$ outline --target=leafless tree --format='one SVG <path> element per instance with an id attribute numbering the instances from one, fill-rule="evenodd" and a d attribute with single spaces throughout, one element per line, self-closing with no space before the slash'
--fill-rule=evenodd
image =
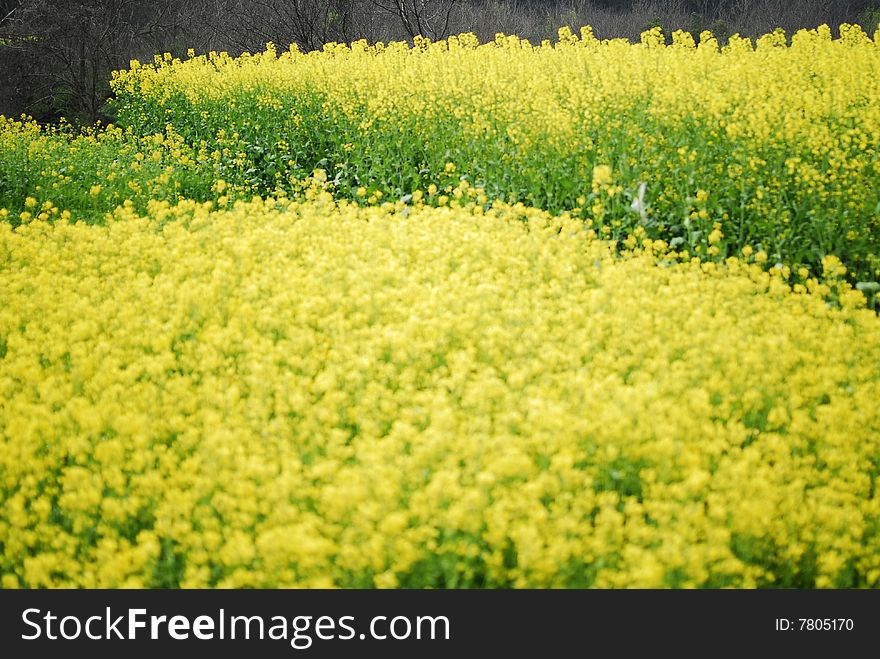
<path id="1" fill-rule="evenodd" d="M 206 3 L 219 9 L 213 28 L 229 46 L 242 50 L 255 50 L 270 42 L 285 46 L 294 43 L 303 51 L 318 49 L 328 42 L 344 42 L 356 38 L 356 0 L 216 0 Z"/>
<path id="2" fill-rule="evenodd" d="M 43 104 L 93 123 L 100 115 L 101 107 L 109 92 L 108 81 L 112 70 L 126 65 L 133 53 L 168 41 L 169 36 L 183 28 L 177 2 L 162 0 L 148 5 L 134 0 L 81 0 L 74 2 L 59 0 L 22 0 L 8 13 L 4 22 L 4 59 L 12 60 L 29 75 L 26 82 L 33 94 L 24 110 Z"/>
<path id="3" fill-rule="evenodd" d="M 439 39 L 448 36 L 451 16 L 458 0 L 370 0 L 374 5 L 383 11 L 398 18 L 410 38 L 421 36 L 433 39 Z"/>

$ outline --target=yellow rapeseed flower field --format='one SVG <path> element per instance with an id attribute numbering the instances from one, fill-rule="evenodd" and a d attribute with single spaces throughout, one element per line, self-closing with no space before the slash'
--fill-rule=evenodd
<path id="1" fill-rule="evenodd" d="M 513 205 L 465 202 L 453 208 L 391 202 L 369 207 L 336 200 L 317 183 L 300 200 L 256 199 L 218 210 L 212 202 L 153 202 L 145 215 L 123 206 L 104 227 L 63 219 L 0 225 L 0 501 L 0 568 L 3 587 L 561 586 L 638 587 L 869 586 L 880 584 L 880 501 L 876 493 L 880 448 L 880 325 L 860 294 L 842 287 L 837 309 L 818 293 L 794 293 L 782 276 L 732 257 L 725 265 L 673 258 L 651 240 L 620 257 L 609 243 L 587 237 L 583 220 Z"/>
<path id="2" fill-rule="evenodd" d="M 0 117 L 0 588 L 109 587 L 880 587 L 880 322 L 876 313 L 880 276 L 880 37 L 845 24 L 835 39 L 827 27 L 720 44 L 711 34 L 645 32 L 639 44 L 596 40 L 589 28 L 537 46 L 508 35 L 482 46 L 468 34 L 437 42 L 331 45 L 317 53 L 211 54 L 180 60 L 166 54 L 114 74 L 116 125 L 77 130 Z"/>
<path id="3" fill-rule="evenodd" d="M 495 41 L 480 45 L 472 34 L 437 42 L 329 44 L 319 52 L 278 51 L 271 43 L 265 52 L 234 58 L 218 52 L 182 60 L 164 58 L 114 74 L 118 121 L 144 135 L 171 129 L 202 150 L 221 178 L 262 195 L 322 168 L 343 197 L 377 200 L 357 192 L 381 191 L 385 198 L 398 198 L 435 183 L 441 190 L 464 177 L 490 196 L 554 211 L 577 211 L 601 237 L 623 240 L 638 227 L 705 260 L 721 262 L 748 246 L 796 269 L 804 265 L 818 275 L 822 256 L 838 255 L 856 280 L 880 281 L 880 157 L 880 30 L 873 40 L 860 27 L 843 25 L 836 40 L 827 26 L 794 34 L 772 33 L 753 41 L 734 36 L 722 48 L 709 32 L 696 41 L 689 33 L 675 32 L 667 46 L 659 28 L 644 33 L 638 45 L 624 40 L 599 41 L 587 27 L 577 36 L 564 27 L 557 42 L 534 46 L 516 37 L 499 35 Z M 595 167 L 602 167 L 604 185 L 594 188 L 590 181 Z"/>

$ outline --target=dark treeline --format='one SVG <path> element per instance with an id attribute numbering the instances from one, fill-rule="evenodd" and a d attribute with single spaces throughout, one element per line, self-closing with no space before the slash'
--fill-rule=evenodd
<path id="1" fill-rule="evenodd" d="M 554 37 L 559 26 L 591 25 L 600 38 L 626 37 L 634 40 L 643 30 L 660 25 L 667 33 L 680 28 L 697 34 L 709 28 L 722 40 L 734 33 L 754 37 L 781 27 L 790 33 L 799 28 L 826 24 L 859 23 L 872 33 L 880 20 L 880 0 L 153 0 L 0 0 L 0 114 L 15 116 L 26 113 L 44 122 L 62 117 L 88 123 L 107 118 L 101 113 L 109 93 L 110 71 L 127 66 L 130 59 L 150 59 L 154 53 L 169 52 L 179 57 L 191 48 L 198 52 L 226 50 L 232 54 L 262 49 L 268 40 L 283 47 L 293 42 L 303 50 L 317 49 L 326 43 L 366 39 L 371 42 L 410 39 L 418 34 L 434 39 L 463 32 L 473 32 L 483 41 L 492 39 L 496 33 L 517 34 L 535 43 Z"/>

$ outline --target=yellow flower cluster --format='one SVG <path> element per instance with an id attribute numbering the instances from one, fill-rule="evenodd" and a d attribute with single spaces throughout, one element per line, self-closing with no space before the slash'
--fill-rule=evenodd
<path id="1" fill-rule="evenodd" d="M 301 202 L 260 198 L 218 210 L 210 204 L 153 202 L 146 217 L 123 205 L 106 227 L 34 218 L 15 228 L 0 222 L 0 569 L 3 587 L 278 586 L 525 586 L 668 587 L 794 585 L 823 587 L 880 585 L 880 499 L 876 494 L 880 449 L 880 321 L 853 297 L 834 310 L 817 295 L 793 293 L 782 278 L 733 257 L 725 265 L 668 259 L 653 243 L 619 258 L 608 243 L 588 239 L 582 220 L 499 203 L 437 208 L 400 202 L 360 207 L 313 188 Z"/>

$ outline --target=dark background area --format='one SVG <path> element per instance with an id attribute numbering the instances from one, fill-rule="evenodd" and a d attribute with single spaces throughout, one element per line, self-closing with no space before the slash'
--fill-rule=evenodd
<path id="1" fill-rule="evenodd" d="M 697 34 L 708 28 L 722 41 L 735 32 L 752 38 L 781 27 L 789 34 L 802 27 L 812 28 L 825 23 L 836 29 L 840 23 L 860 23 L 871 35 L 880 20 L 880 0 L 157 0 L 149 3 L 136 0 L 0 0 L 0 115 L 15 116 L 25 113 L 44 123 L 64 118 L 83 123 L 112 119 L 104 114 L 111 70 L 127 67 L 130 59 L 150 60 L 155 53 L 169 52 L 182 57 L 190 47 L 200 54 L 213 50 L 237 54 L 262 50 L 268 40 L 283 48 L 293 42 L 305 51 L 320 48 L 326 43 L 366 39 L 371 42 L 410 39 L 418 34 L 434 39 L 463 32 L 473 32 L 483 41 L 491 40 L 496 33 L 516 34 L 534 43 L 555 38 L 558 27 L 592 25 L 598 38 L 624 37 L 636 40 L 641 32 L 657 25 L 668 33 L 680 28 Z"/>

